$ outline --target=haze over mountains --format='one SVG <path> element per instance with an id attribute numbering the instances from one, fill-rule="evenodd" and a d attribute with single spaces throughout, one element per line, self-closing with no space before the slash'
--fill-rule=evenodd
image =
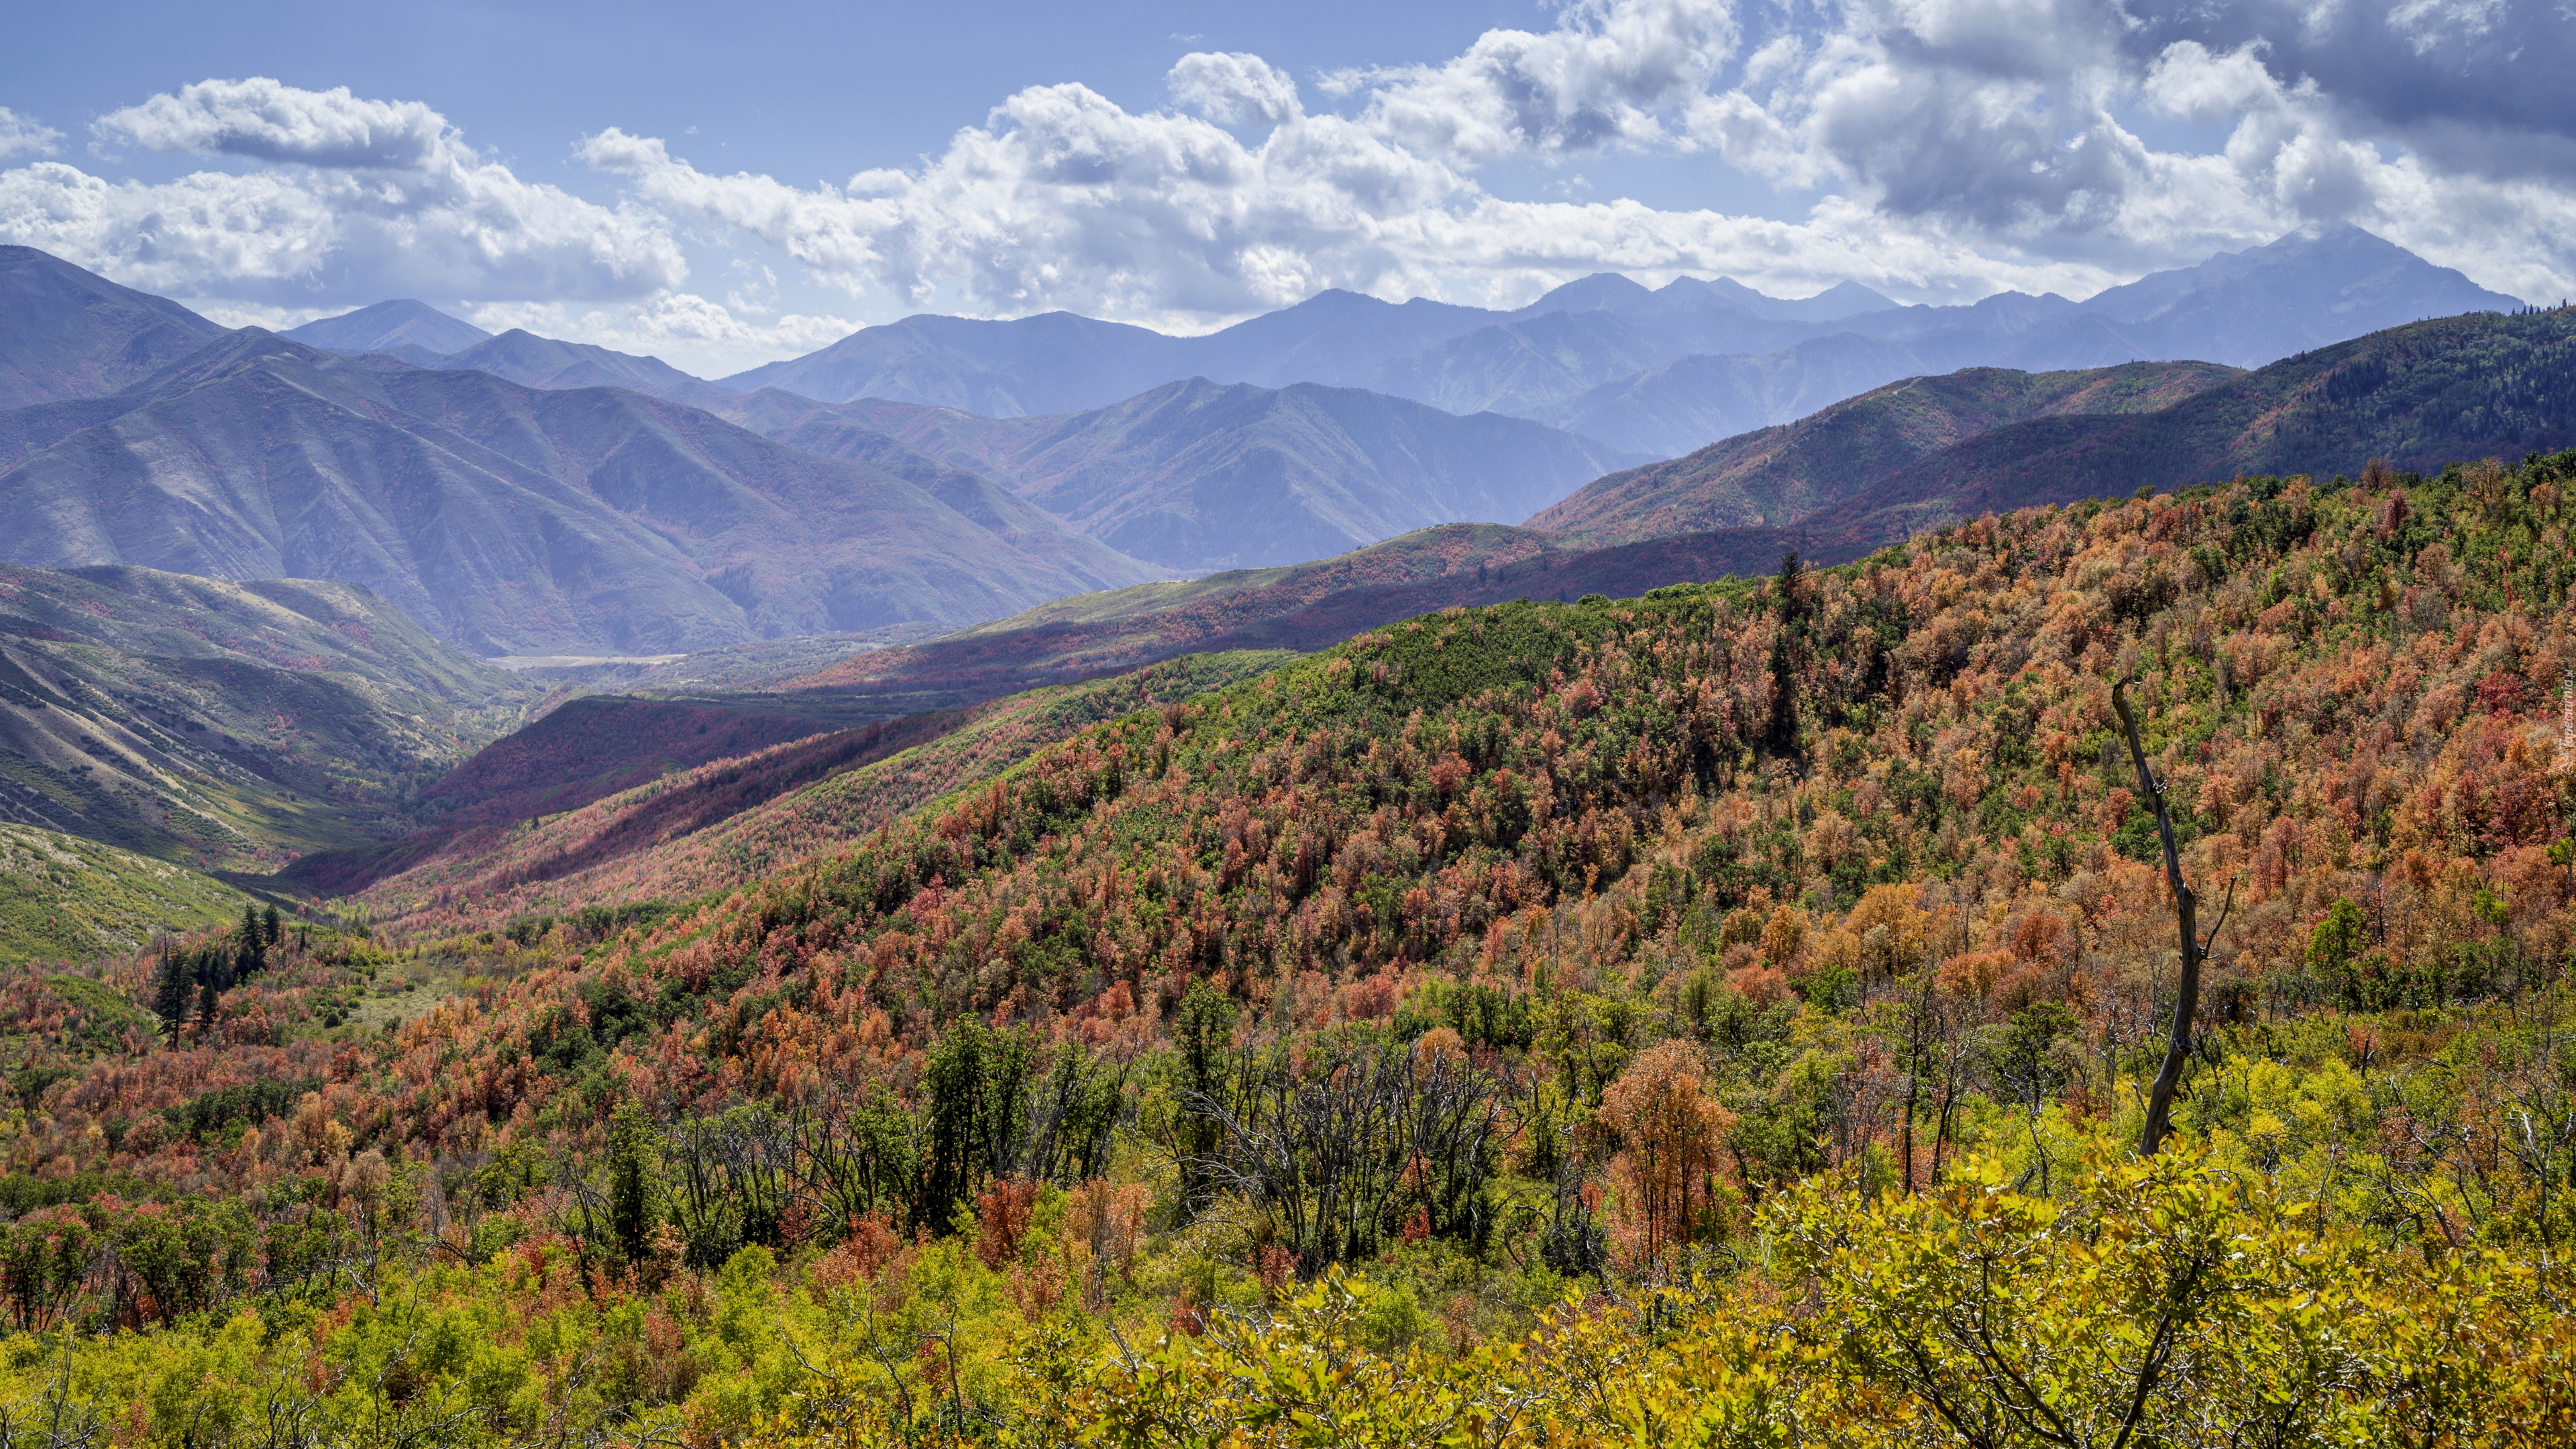
<path id="1" fill-rule="evenodd" d="M 1587 277 L 1513 313 L 1334 293 L 1198 338 L 1055 314 L 1003 322 L 918 316 L 717 384 L 643 357 L 511 331 L 496 337 L 416 301 L 391 301 L 277 335 L 235 332 L 22 247 L 0 253 L 0 294 L 21 324 L 0 340 L 0 377 L 19 406 L 0 410 L 0 557 L 50 567 L 122 563 L 225 578 L 334 576 L 375 588 L 438 636 L 485 655 L 665 655 L 806 635 L 953 628 L 1179 572 L 1296 564 L 1448 522 L 1522 520 L 1609 544 L 1714 528 L 1787 527 L 1877 486 L 1885 463 L 2021 426 L 2000 448 L 2094 446 L 2113 433 L 2067 417 L 2151 412 L 2226 375 L 2208 364 L 2093 378 L 1930 379 L 1908 396 L 1993 391 L 1992 407 L 1945 401 L 1938 420 L 1819 408 L 1892 380 L 1974 364 L 2061 375 L 2093 362 L 2196 353 L 2214 363 L 2301 350 L 2405 316 L 2512 305 L 2367 234 L 2347 228 L 2283 240 L 2103 293 L 2085 303 L 2007 295 L 1959 308 L 1900 307 L 1857 285 L 1784 302 L 1718 278 L 1648 289 L 1618 276 Z M 1907 518 L 1983 488 L 1972 467 L 1913 489 Z M 1727 457 L 1625 470 L 1719 439 Z M 1791 439 L 1745 438 L 1754 425 L 1812 414 Z"/>
<path id="2" fill-rule="evenodd" d="M 1897 378 L 1978 365 L 2054 371 L 2142 360 L 2194 360 L 2249 366 L 2422 318 L 2521 305 L 2356 228 L 2340 227 L 2284 239 L 2109 290 L 2083 302 L 2007 293 L 1964 307 L 1903 307 L 1851 284 L 1801 302 L 1782 303 L 1727 281 L 1678 280 L 1654 291 L 1614 275 L 1584 278 L 1509 314 L 1413 300 L 1400 306 L 1337 291 L 1199 338 L 1056 313 L 997 323 L 927 315 L 864 330 L 813 354 L 724 379 L 731 387 L 775 387 L 832 403 L 873 396 L 1002 417 L 1095 409 L 1186 376 L 1275 387 L 1298 381 L 1361 387 L 1463 413 L 1489 410 L 1536 418 L 1630 451 L 1671 456 L 1736 432 L 1786 421 Z"/>
<path id="3" fill-rule="evenodd" d="M 1155 388 L 1113 406 L 1074 415 L 989 419 L 956 410 L 872 399 L 830 407 L 767 388 L 727 413 L 792 446 L 832 456 L 883 457 L 888 437 L 957 468 L 997 480 L 1086 535 L 1140 559 L 1182 570 L 1281 564 L 1331 555 L 1438 522 L 1522 517 L 1564 496 L 1568 485 L 1620 466 L 1630 455 L 1531 421 L 1490 414 L 1461 417 L 1424 405 L 1361 390 L 1296 383 L 1281 390 L 1192 379 Z"/>
<path id="4" fill-rule="evenodd" d="M 1071 591 L 1133 583 L 1153 571 L 1075 534 L 998 487 L 963 478 L 948 501 L 873 466 L 798 453 L 705 413 L 617 389 L 533 390 L 478 372 L 373 367 L 245 328 L 113 398 L 0 415 L 0 514 L 14 521 L 5 546 L 13 561 L 56 567 L 119 562 L 222 578 L 330 577 L 373 587 L 442 637 L 484 654 L 663 653 L 784 634 L 849 631 L 913 619 L 963 624 Z"/>
<path id="5" fill-rule="evenodd" d="M 1678 279 L 1656 290 L 1608 273 L 1572 282 L 1513 312 L 1416 300 L 1397 305 L 1338 290 L 1203 336 L 1179 336 L 1057 312 L 999 322 L 924 314 L 860 331 L 819 351 L 722 379 L 724 389 L 774 388 L 829 403 L 875 397 L 1002 418 L 1088 412 L 1191 377 L 1277 389 L 1302 382 L 1375 391 L 1464 415 L 1488 410 L 1542 421 L 1628 452 L 1672 457 L 1733 434 L 1790 420 L 1892 380 L 1979 365 L 2052 372 L 2144 360 L 2196 360 L 2246 367 L 2418 319 L 2521 305 L 2347 225 L 2305 233 L 2107 290 L 2083 302 L 2006 292 L 1968 306 L 1903 306 L 1854 283 L 1805 299 L 1774 299 L 1727 279 Z M 442 357 L 400 350 L 421 340 L 400 327 L 435 328 L 418 303 L 388 303 L 295 330 L 296 339 L 340 350 L 394 350 L 420 366 L 478 367 L 532 386 L 619 385 L 704 407 L 722 394 L 654 360 L 532 338 L 501 348 L 476 336 Z"/>

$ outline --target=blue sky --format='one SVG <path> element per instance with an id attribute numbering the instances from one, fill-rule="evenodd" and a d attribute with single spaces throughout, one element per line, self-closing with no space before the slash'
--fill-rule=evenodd
<path id="1" fill-rule="evenodd" d="M 492 327 L 521 324 L 722 373 L 920 309 L 1006 316 L 1057 307 L 1182 330 L 1216 326 L 1332 286 L 1507 306 L 1586 271 L 1734 276 L 1783 295 L 1856 279 L 1908 300 L 1961 300 L 2008 287 L 2077 294 L 2316 222 L 2355 221 L 2500 290 L 2538 297 L 2576 289 L 2576 104 L 2559 85 L 2576 36 L 2547 0 L 2413 0 L 2372 8 L 2251 0 L 2223 7 L 2017 0 L 1754 4 L 1733 0 L 1580 0 L 1574 4 L 1149 3 L 1100 6 L 320 4 L 22 6 L 0 65 L 0 239 L 35 245 L 234 322 L 282 323 L 411 294 Z"/>
<path id="2" fill-rule="evenodd" d="M 1005 96 L 1029 86 L 1076 80 L 1139 110 L 1160 103 L 1168 68 L 1190 50 L 1252 51 L 1299 73 L 1445 57 L 1499 24 L 1545 24 L 1553 12 L 1528 2 L 1371 4 L 1364 0 L 1313 0 L 1313 4 L 1141 3 L 1072 6 L 957 0 L 936 4 L 789 4 L 748 13 L 703 3 L 238 3 L 25 6 L 10 21 L 13 43 L 0 59 L 0 102 L 75 136 L 96 116 L 207 77 L 268 76 L 308 90 L 347 86 L 360 96 L 425 100 L 532 174 L 569 170 L 572 141 L 607 124 L 652 135 L 700 134 L 732 164 L 807 180 L 903 162 L 935 149 Z"/>

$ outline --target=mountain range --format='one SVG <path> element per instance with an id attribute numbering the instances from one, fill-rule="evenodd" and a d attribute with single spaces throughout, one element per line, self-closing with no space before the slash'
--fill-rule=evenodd
<path id="1" fill-rule="evenodd" d="M 1158 387 L 1112 406 L 1074 415 L 990 419 L 952 409 L 871 399 L 831 407 L 769 388 L 724 411 L 776 439 L 806 451 L 901 466 L 888 455 L 907 449 L 999 482 L 1085 535 L 1137 558 L 1184 571 L 1287 563 L 1332 555 L 1442 521 L 1523 517 L 1565 496 L 1568 490 L 1634 457 L 1532 421 L 1488 414 L 1460 417 L 1429 406 L 1358 389 L 1295 384 L 1279 389 L 1192 379 Z"/>
<path id="2" fill-rule="evenodd" d="M 2194 360 L 2248 367 L 2421 318 L 2521 306 L 2355 227 L 2315 230 L 2110 289 L 2083 302 L 2007 292 L 1967 306 L 1901 306 L 1854 284 L 1794 303 L 1766 297 L 1729 280 L 1678 279 L 1657 290 L 1608 274 L 1569 283 L 1519 311 L 1499 312 L 1418 301 L 1397 305 L 1336 291 L 1201 337 L 1181 337 L 1059 313 L 998 322 L 923 315 L 863 330 L 816 352 L 723 379 L 737 389 L 772 387 L 832 403 L 872 396 L 999 417 L 1087 411 L 1190 376 L 1278 388 L 1298 381 L 1360 387 L 1466 414 L 1486 410 L 1539 419 L 1632 452 L 1671 456 L 1748 429 L 1784 422 L 1900 377 L 1985 365 L 2051 372 L 2141 360 Z"/>
<path id="3" fill-rule="evenodd" d="M 1408 616 L 1527 597 L 1634 596 L 1664 585 L 1770 572 L 1790 550 L 1818 565 L 1852 562 L 1915 533 L 1991 513 L 2262 475 L 2360 475 L 2374 458 L 2402 470 L 2576 448 L 2576 309 L 2508 315 L 2477 314 L 2398 327 L 2246 372 L 2207 364 L 2149 364 L 2041 375 L 1986 369 L 1892 384 L 1785 426 L 1718 443 L 1684 458 L 1604 477 L 1521 527 L 1456 524 L 1427 529 L 1336 558 L 1068 598 L 936 640 L 846 656 L 792 683 L 869 697 L 967 699 L 1113 672 L 1200 649 L 1319 648 Z"/>
<path id="4" fill-rule="evenodd" d="M 1535 419 L 1628 452 L 1675 457 L 1721 438 L 1794 419 L 1892 380 L 1981 365 L 2050 372 L 2145 360 L 2192 360 L 2247 367 L 2422 318 L 2521 306 L 2356 227 L 2317 228 L 2107 290 L 2083 301 L 2007 292 L 1964 306 L 1903 306 L 1852 282 L 1807 299 L 1775 299 L 1728 279 L 1679 278 L 1655 290 L 1610 273 L 1569 282 L 1520 310 L 1497 311 L 1418 300 L 1396 305 L 1337 290 L 1203 336 L 1178 336 L 1059 312 L 1000 322 L 924 314 L 860 331 L 807 356 L 768 364 L 708 385 L 650 359 L 517 335 L 506 346 L 477 337 L 442 357 L 395 348 L 418 365 L 478 368 L 534 386 L 618 385 L 709 408 L 725 392 L 773 388 L 829 403 L 875 398 L 1004 418 L 1090 412 L 1189 378 L 1278 389 L 1301 383 L 1370 390 L 1464 415 L 1487 411 Z M 419 303 L 389 303 L 296 330 L 297 339 L 344 350 L 373 336 L 409 342 L 387 323 L 430 326 Z"/>
<path id="5" fill-rule="evenodd" d="M 494 338 L 416 302 L 393 302 L 295 329 L 322 347 L 251 329 L 229 334 L 183 310 L 18 248 L 12 305 L 22 314 L 81 323 L 0 335 L 0 350 L 34 404 L 0 412 L 0 514 L 20 523 L 0 540 L 0 558 L 49 567 L 124 563 L 217 577 L 332 576 L 375 587 L 442 637 L 489 656 L 626 656 L 698 651 L 765 638 L 958 625 L 1011 614 L 1045 599 L 1195 569 L 1336 553 L 1437 521 L 1522 515 L 1634 457 L 1525 419 L 1467 418 L 1357 390 L 1173 384 L 1093 415 L 997 422 L 945 414 L 946 457 L 933 457 L 822 405 L 772 392 L 746 397 L 648 359 L 513 331 Z M 922 432 L 920 417 L 886 415 L 877 423 Z M 716 407 L 777 439 L 709 414 Z"/>
<path id="6" fill-rule="evenodd" d="M 336 357 L 252 328 L 226 335 L 113 397 L 0 413 L 0 514 L 14 523 L 1 547 L 11 561 L 53 567 L 119 562 L 219 578 L 333 577 L 373 587 L 440 636 L 484 655 L 662 653 L 787 634 L 849 631 L 918 618 L 964 625 L 1072 591 L 1134 583 L 1156 572 L 1072 532 L 1002 488 L 959 474 L 937 495 L 871 465 L 798 453 L 707 413 L 617 389 L 534 390 L 476 371 L 421 370 L 389 359 Z"/>
<path id="7" fill-rule="evenodd" d="M 46 567 L 127 564 L 216 577 L 335 576 L 373 587 L 440 637 L 487 656 L 663 656 L 793 637 L 951 629 L 1171 573 L 1291 565 L 1449 522 L 1523 519 L 1597 545 L 1714 528 L 1814 527 L 1829 508 L 1860 538 L 1976 495 L 2000 453 L 1911 485 L 1889 479 L 1933 444 L 2036 449 L 2018 469 L 2061 468 L 2050 449 L 2084 449 L 2096 488 L 2149 445 L 2103 419 L 2147 414 L 2226 374 L 2222 363 L 2077 379 L 2086 354 L 2294 347 L 2398 313 L 2510 302 L 2348 227 L 2289 239 L 2073 302 L 2005 294 L 1965 308 L 1900 307 L 1860 286 L 1786 302 L 1725 281 L 1584 278 L 1514 313 L 1332 293 L 1202 338 L 1177 337 L 1059 314 L 1005 323 L 918 317 L 716 385 L 648 359 L 514 331 L 494 337 L 418 302 L 391 302 L 296 329 L 328 350 L 249 328 L 236 333 L 22 247 L 0 254 L 0 294 L 27 325 L 0 336 L 0 371 L 23 406 L 0 411 L 0 558 Z M 1870 405 L 1902 414 L 1939 392 L 1932 414 L 1876 418 L 1819 406 L 1856 386 L 2002 356 L 2040 359 L 2051 379 L 1932 378 Z M 1582 431 L 1723 441 L 1723 455 L 1653 466 Z M 1884 482 L 1905 511 L 1863 525 L 1853 500 Z M 1780 439 L 1738 425 L 1777 414 L 1811 417 Z M 2496 428 L 2472 422 L 2439 434 L 2481 439 Z"/>

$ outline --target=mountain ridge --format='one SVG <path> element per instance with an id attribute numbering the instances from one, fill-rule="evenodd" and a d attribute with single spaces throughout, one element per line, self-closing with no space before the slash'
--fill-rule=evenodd
<path id="1" fill-rule="evenodd" d="M 247 328 L 181 359 L 87 415 L 42 418 L 71 428 L 0 471 L 0 510 L 37 523 L 4 544 L 14 561 L 51 566 L 128 562 L 222 578 L 316 573 L 367 582 L 442 635 L 491 654 L 671 652 L 794 632 L 835 632 L 927 617 L 961 625 L 1076 588 L 1131 583 L 1155 572 L 1070 532 L 998 489 L 981 499 L 1008 527 L 985 528 L 910 483 L 867 465 L 801 455 L 706 413 L 613 388 L 539 391 L 476 372 L 372 367 Z"/>
<path id="2" fill-rule="evenodd" d="M 119 285 L 32 247 L 0 245 L 0 411 L 89 398 L 116 392 L 224 333 L 223 328 L 174 302 Z"/>
<path id="3" fill-rule="evenodd" d="M 733 387 L 773 386 L 832 403 L 873 396 L 997 417 L 1090 410 L 1189 375 L 1273 387 L 1300 380 L 1371 389 L 1460 412 L 1488 409 L 1537 418 L 1631 451 L 1675 455 L 1748 428 L 1779 423 L 1903 377 L 1984 365 L 2046 372 L 2158 359 L 2250 366 L 2422 317 L 2520 306 L 2355 227 L 2293 232 L 2267 244 L 2140 279 L 2083 302 L 2006 292 L 1966 306 L 1899 306 L 1850 283 L 1811 299 L 1773 300 L 1726 280 L 1681 279 L 1655 291 L 1612 273 L 1576 280 L 1514 313 L 1444 309 L 1396 327 L 1407 308 L 1335 291 L 1201 337 L 1180 337 L 1058 313 L 1007 322 L 919 316 L 854 333 L 824 349 L 725 379 Z M 1383 340 L 1309 357 L 1302 379 L 1246 350 L 1257 337 L 1317 330 L 1325 317 Z M 1679 380 L 1647 376 L 1691 357 L 1732 359 L 1716 372 L 1739 375 L 1718 402 L 1704 396 L 1709 366 Z M 1605 388 L 1620 405 L 1582 399 Z"/>
<path id="4" fill-rule="evenodd" d="M 1130 555 L 1181 570 L 1272 565 L 1331 555 L 1435 523 L 1523 516 L 1629 456 L 1532 421 L 1495 415 L 1459 417 L 1420 404 L 1354 389 L 1300 383 L 1277 389 L 1193 378 L 1080 414 L 998 419 L 878 399 L 827 407 L 769 388 L 731 411 L 793 447 L 902 465 L 881 438 L 938 464 L 995 479 L 1087 536 Z"/>
<path id="5" fill-rule="evenodd" d="M 492 339 L 491 333 L 413 299 L 396 299 L 370 305 L 335 317 L 321 319 L 279 332 L 280 336 L 311 346 L 339 352 L 395 352 L 399 349 L 419 349 L 422 353 L 442 355 L 460 352 Z"/>

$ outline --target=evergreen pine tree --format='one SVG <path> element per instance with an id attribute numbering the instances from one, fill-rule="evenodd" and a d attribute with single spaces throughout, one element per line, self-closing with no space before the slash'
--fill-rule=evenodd
<path id="1" fill-rule="evenodd" d="M 175 1045 L 191 1009 L 193 993 L 193 972 L 188 957 L 165 939 L 155 976 L 153 1009 L 170 1041 Z"/>
<path id="2" fill-rule="evenodd" d="M 653 1230 L 663 1219 L 664 1193 L 660 1168 L 661 1134 L 638 1104 L 628 1099 L 614 1108 L 609 1125 L 605 1203 L 608 1233 L 621 1256 L 629 1263 L 640 1263 L 649 1250 Z"/>

